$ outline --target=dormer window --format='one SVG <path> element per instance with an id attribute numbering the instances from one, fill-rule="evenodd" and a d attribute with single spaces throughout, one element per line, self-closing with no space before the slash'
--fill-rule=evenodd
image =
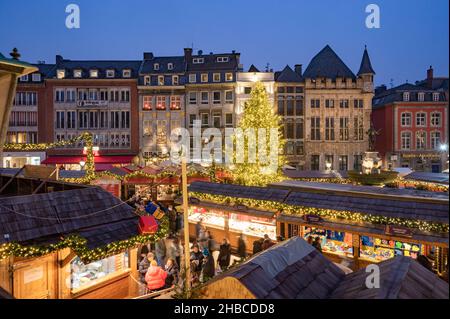
<path id="1" fill-rule="evenodd" d="M 65 77 L 65 71 L 64 69 L 61 69 L 57 70 L 57 78 L 60 79 L 64 79 Z"/>
<path id="2" fill-rule="evenodd" d="M 410 93 L 408 92 L 404 92 L 403 95 L 403 101 L 408 102 L 410 101 Z"/>
<path id="3" fill-rule="evenodd" d="M 193 64 L 200 64 L 204 63 L 204 58 L 193 58 Z"/>
<path id="4" fill-rule="evenodd" d="M 150 76 L 145 76 L 144 79 L 144 85 L 150 85 Z"/>
<path id="5" fill-rule="evenodd" d="M 98 78 L 98 70 L 90 70 L 90 77 L 93 78 Z"/>
<path id="6" fill-rule="evenodd" d="M 154 70 L 159 70 L 159 63 L 155 63 L 154 66 Z"/>
<path id="7" fill-rule="evenodd" d="M 41 74 L 39 73 L 36 73 L 32 74 L 32 81 L 35 82 L 40 82 L 41 80 Z"/>
<path id="8" fill-rule="evenodd" d="M 167 68 L 168 66 L 168 70 L 173 70 L 173 66 L 174 68 L 173 63 L 168 63 Z"/>
<path id="9" fill-rule="evenodd" d="M 24 75 L 19 78 L 20 80 L 20 82 L 28 82 L 28 75 Z"/>
<path id="10" fill-rule="evenodd" d="M 81 78 L 82 76 L 82 71 L 78 69 L 76 70 L 74 70 L 74 75 L 73 73 L 74 78 Z"/>
<path id="11" fill-rule="evenodd" d="M 418 101 L 422 101 L 420 102 L 424 101 L 425 94 L 423 92 L 419 92 L 418 95 Z"/>
<path id="12" fill-rule="evenodd" d="M 437 102 L 438 100 L 439 102 L 439 96 L 440 98 L 439 93 L 433 93 L 432 97 L 433 95 L 433 101 Z"/>
<path id="13" fill-rule="evenodd" d="M 229 58 L 227 57 L 217 57 L 217 62 L 222 63 L 228 62 L 229 60 Z"/>
<path id="14" fill-rule="evenodd" d="M 124 78 L 130 78 L 131 76 L 131 70 L 127 69 L 125 70 L 123 70 L 122 74 Z"/>
<path id="15" fill-rule="evenodd" d="M 115 76 L 115 71 L 111 69 L 109 70 L 107 70 L 106 73 L 106 77 L 109 78 L 114 78 Z"/>
<path id="16" fill-rule="evenodd" d="M 164 77 L 165 76 L 158 76 L 158 84 L 159 86 L 163 86 L 165 84 Z"/>

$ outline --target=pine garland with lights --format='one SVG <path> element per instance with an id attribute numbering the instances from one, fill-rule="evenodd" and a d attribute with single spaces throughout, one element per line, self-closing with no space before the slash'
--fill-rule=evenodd
<path id="1" fill-rule="evenodd" d="M 33 258 L 43 256 L 62 249 L 69 248 L 86 264 L 97 260 L 100 260 L 119 253 L 127 249 L 135 247 L 140 244 L 144 244 L 149 242 L 153 242 L 166 237 L 169 231 L 169 222 L 167 217 L 164 217 L 160 225 L 158 230 L 155 234 L 145 235 L 137 235 L 125 240 L 111 243 L 103 247 L 99 247 L 94 249 L 88 249 L 86 239 L 76 234 L 70 235 L 63 239 L 57 243 L 44 246 L 24 246 L 17 243 L 8 243 L 0 245 L 0 260 L 11 256 L 27 258 Z"/>
<path id="2" fill-rule="evenodd" d="M 284 146 L 284 141 L 282 137 L 280 124 L 281 120 L 280 116 L 274 113 L 273 107 L 269 100 L 268 95 L 263 84 L 257 81 L 251 92 L 251 98 L 245 103 L 243 115 L 239 122 L 238 126 L 244 133 L 246 129 L 255 129 L 256 142 L 258 139 L 258 129 L 266 129 L 266 152 L 270 152 L 270 129 L 276 128 L 278 131 L 278 160 L 276 173 L 267 173 L 263 171 L 269 167 L 264 163 L 260 163 L 258 157 L 255 163 L 248 163 L 249 140 L 245 137 L 244 146 L 244 163 L 237 163 L 236 168 L 233 172 L 234 183 L 250 186 L 264 186 L 270 183 L 280 181 L 284 179 L 280 168 L 284 165 L 284 158 L 281 154 Z M 258 154 L 258 148 L 256 145 L 256 154 Z"/>
<path id="3" fill-rule="evenodd" d="M 334 220 L 345 220 L 357 223 L 366 223 L 386 225 L 395 225 L 407 227 L 413 229 L 418 229 L 425 232 L 449 233 L 449 224 L 401 218 L 397 218 L 347 211 L 340 211 L 328 209 L 323 209 L 301 206 L 297 206 L 266 200 L 259 200 L 244 198 L 237 198 L 228 196 L 207 194 L 195 192 L 190 192 L 190 196 L 203 200 L 210 201 L 221 204 L 234 205 L 244 205 L 251 208 L 260 209 L 271 210 L 294 216 L 315 215 Z"/>

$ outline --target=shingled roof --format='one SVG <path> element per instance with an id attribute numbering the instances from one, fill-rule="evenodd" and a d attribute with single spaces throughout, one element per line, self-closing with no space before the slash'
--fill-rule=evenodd
<path id="1" fill-rule="evenodd" d="M 69 235 L 76 234 L 86 238 L 88 248 L 101 247 L 110 243 L 127 239 L 136 236 L 138 232 L 138 216 L 134 214 L 134 209 L 111 194 L 97 187 L 88 187 L 80 189 L 32 195 L 0 198 L 0 245 L 7 242 L 15 242 L 25 245 L 45 245 L 58 242 L 61 238 Z"/>
<path id="2" fill-rule="evenodd" d="M 376 74 L 372 67 L 370 59 L 368 54 L 367 47 L 366 47 L 364 51 L 363 56 L 361 63 L 360 68 L 358 72 L 358 76 L 362 74 Z"/>
<path id="3" fill-rule="evenodd" d="M 397 257 L 377 264 L 380 271 L 380 288 L 367 288 L 366 281 L 368 274 L 365 269 L 346 275 L 345 279 L 340 283 L 338 287 L 333 293 L 331 298 L 338 299 L 449 299 L 449 288 L 448 284 L 430 271 L 411 258 L 402 256 Z"/>
<path id="4" fill-rule="evenodd" d="M 302 82 L 303 80 L 302 76 L 301 76 L 293 70 L 287 65 L 281 72 L 277 72 L 276 75 L 276 81 L 279 82 Z"/>
<path id="5" fill-rule="evenodd" d="M 332 49 L 328 44 L 315 56 L 313 58 L 306 69 L 303 75 L 303 78 L 308 78 L 312 79 L 319 78 L 327 78 L 336 79 L 337 77 L 346 78 L 350 78 L 354 79 L 355 75 L 341 59 Z"/>

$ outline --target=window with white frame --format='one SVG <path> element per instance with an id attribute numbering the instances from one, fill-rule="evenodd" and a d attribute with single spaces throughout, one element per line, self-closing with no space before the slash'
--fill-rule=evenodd
<path id="1" fill-rule="evenodd" d="M 32 76 L 32 81 L 35 82 L 40 82 L 41 80 L 41 74 L 39 73 L 33 73 Z"/>
<path id="2" fill-rule="evenodd" d="M 216 128 L 220 128 L 221 126 L 221 113 L 213 113 L 213 127 Z"/>
<path id="3" fill-rule="evenodd" d="M 209 92 L 202 92 L 200 93 L 201 97 L 201 104 L 209 104 Z"/>
<path id="4" fill-rule="evenodd" d="M 225 116 L 225 126 L 228 127 L 233 127 L 233 113 L 226 113 Z"/>
<path id="5" fill-rule="evenodd" d="M 201 82 L 203 83 L 207 83 L 208 81 L 208 74 L 206 73 L 202 73 L 201 76 Z"/>
<path id="6" fill-rule="evenodd" d="M 151 80 L 150 76 L 144 76 L 144 85 L 149 85 L 151 84 Z"/>
<path id="7" fill-rule="evenodd" d="M 197 92 L 190 92 L 189 95 L 189 104 L 197 104 Z"/>
<path id="8" fill-rule="evenodd" d="M 111 69 L 110 69 L 106 71 L 106 77 L 109 78 L 114 78 L 115 76 L 115 71 Z"/>
<path id="9" fill-rule="evenodd" d="M 158 76 L 158 84 L 159 86 L 163 86 L 164 84 L 164 76 Z"/>
<path id="10" fill-rule="evenodd" d="M 438 149 L 440 145 L 441 137 L 441 132 L 437 131 L 432 131 L 434 132 L 431 132 L 430 140 L 431 144 L 431 148 L 434 149 Z"/>
<path id="11" fill-rule="evenodd" d="M 178 75 L 174 75 L 173 77 L 172 75 L 172 85 L 179 85 L 179 77 Z"/>
<path id="12" fill-rule="evenodd" d="M 193 64 L 200 64 L 204 63 L 204 58 L 193 58 Z"/>
<path id="13" fill-rule="evenodd" d="M 64 69 L 60 69 L 58 70 L 57 71 L 57 79 L 64 79 L 65 77 L 65 71 Z"/>
<path id="14" fill-rule="evenodd" d="M 196 81 L 196 74 L 189 74 L 189 83 L 195 83 Z"/>
<path id="15" fill-rule="evenodd" d="M 173 66 L 174 68 L 173 63 L 168 63 L 167 67 L 169 71 L 170 70 L 173 70 Z"/>
<path id="16" fill-rule="evenodd" d="M 24 75 L 19 78 L 20 82 L 28 82 L 29 78 L 28 75 Z"/>
<path id="17" fill-rule="evenodd" d="M 406 127 L 410 127 L 411 125 L 412 114 L 409 112 L 405 112 L 401 113 L 401 126 Z"/>
<path id="18" fill-rule="evenodd" d="M 422 150 L 426 148 L 426 132 L 424 131 L 420 131 L 416 132 L 416 149 L 418 150 Z"/>
<path id="19" fill-rule="evenodd" d="M 192 127 L 193 127 L 194 123 L 194 122 L 197 118 L 197 115 L 195 114 L 189 114 L 189 126 Z"/>
<path id="20" fill-rule="evenodd" d="M 233 103 L 234 100 L 233 95 L 233 91 L 229 90 L 230 91 L 225 91 L 225 103 Z"/>
<path id="21" fill-rule="evenodd" d="M 131 76 L 131 70 L 127 69 L 123 70 L 122 74 L 123 78 L 130 78 Z"/>
<path id="22" fill-rule="evenodd" d="M 159 63 L 154 63 L 153 68 L 155 71 L 158 70 L 159 70 Z"/>
<path id="23" fill-rule="evenodd" d="M 438 127 L 442 126 L 441 125 L 441 113 L 439 112 L 435 112 L 431 113 L 431 121 L 430 119 L 431 126 Z"/>
<path id="24" fill-rule="evenodd" d="M 229 57 L 217 57 L 217 62 L 222 63 L 228 62 L 229 61 Z"/>
<path id="25" fill-rule="evenodd" d="M 422 112 L 420 112 L 416 114 L 416 126 L 418 126 L 422 127 L 426 126 L 426 113 Z"/>
<path id="26" fill-rule="evenodd" d="M 174 95 L 170 97 L 170 110 L 181 110 L 181 96 L 177 95 Z"/>
<path id="27" fill-rule="evenodd" d="M 406 150 L 412 149 L 411 148 L 411 132 L 402 132 L 401 135 L 401 149 Z"/>
<path id="28" fill-rule="evenodd" d="M 67 111 L 67 129 L 76 129 L 76 112 L 74 111 Z"/>
<path id="29" fill-rule="evenodd" d="M 422 101 L 420 102 L 424 101 L 425 94 L 423 92 L 419 92 L 418 95 L 418 101 Z"/>
<path id="30" fill-rule="evenodd" d="M 201 121 L 201 125 L 204 126 L 208 126 L 209 124 L 209 113 L 201 113 L 200 115 Z"/>
<path id="31" fill-rule="evenodd" d="M 219 73 L 214 73 L 213 76 L 213 82 L 220 82 L 221 80 L 221 74 Z"/>
<path id="32" fill-rule="evenodd" d="M 410 101 L 410 93 L 408 92 L 404 92 L 403 95 L 403 101 L 407 102 Z"/>
<path id="33" fill-rule="evenodd" d="M 229 82 L 233 81 L 233 73 L 226 73 L 225 76 L 225 81 Z"/>
<path id="34" fill-rule="evenodd" d="M 81 78 L 82 76 L 82 70 L 78 69 L 77 69 L 73 71 L 73 74 L 74 78 Z"/>
<path id="35" fill-rule="evenodd" d="M 432 98 L 433 96 L 433 101 L 437 102 L 438 100 L 439 102 L 440 94 L 436 92 L 434 94 L 433 92 Z"/>
<path id="36" fill-rule="evenodd" d="M 159 110 L 166 110 L 166 96 L 157 96 L 156 99 L 156 109 Z"/>
<path id="37" fill-rule="evenodd" d="M 145 96 L 143 96 L 143 109 L 144 111 L 148 111 L 152 110 L 152 104 L 153 96 L 147 95 Z"/>
<path id="38" fill-rule="evenodd" d="M 56 111 L 56 123 L 55 128 L 58 129 L 64 129 L 65 127 L 65 112 L 63 111 Z"/>
<path id="39" fill-rule="evenodd" d="M 221 102 L 221 92 L 219 91 L 214 91 L 213 94 L 213 104 L 220 104 Z"/>
<path id="40" fill-rule="evenodd" d="M 98 70 L 90 70 L 90 77 L 93 78 L 98 78 Z"/>
<path id="41" fill-rule="evenodd" d="M 64 102 L 65 100 L 65 90 L 63 89 L 56 89 L 55 92 L 55 102 Z"/>
<path id="42" fill-rule="evenodd" d="M 76 98 L 76 92 L 74 88 L 71 88 L 66 90 L 66 102 L 75 102 Z"/>
<path id="43" fill-rule="evenodd" d="M 153 121 L 149 120 L 144 120 L 143 123 L 143 135 L 147 137 L 152 136 L 153 132 Z"/>
<path id="44" fill-rule="evenodd" d="M 88 111 L 79 111 L 78 114 L 78 128 L 80 129 L 84 129 L 88 128 Z"/>

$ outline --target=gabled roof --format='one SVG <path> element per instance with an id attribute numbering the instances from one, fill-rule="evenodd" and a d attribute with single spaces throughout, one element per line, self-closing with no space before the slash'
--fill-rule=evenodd
<path id="1" fill-rule="evenodd" d="M 302 82 L 303 80 L 302 76 L 301 76 L 293 70 L 287 65 L 281 72 L 277 72 L 275 78 L 276 81 L 279 82 Z"/>
<path id="2" fill-rule="evenodd" d="M 449 284 L 411 258 L 402 256 L 399 256 L 392 259 L 376 264 L 379 268 L 380 288 L 368 288 L 366 282 L 368 274 L 365 269 L 346 275 L 345 279 L 340 283 L 338 288 L 333 293 L 331 298 L 338 299 L 449 299 Z"/>
<path id="3" fill-rule="evenodd" d="M 341 59 L 332 49 L 328 44 L 315 56 L 313 58 L 303 74 L 303 78 L 311 78 L 309 79 L 322 78 L 320 77 L 327 78 L 336 79 L 336 77 L 351 78 L 355 78 L 354 74 Z"/>
<path id="4" fill-rule="evenodd" d="M 211 54 L 193 55 L 187 62 L 187 72 L 203 71 L 207 72 L 208 71 L 215 71 L 213 70 L 222 71 L 238 71 L 239 65 L 239 59 L 240 53 L 224 53 L 222 54 Z M 204 58 L 204 63 L 194 64 L 192 60 L 198 58 Z M 228 62 L 217 62 L 217 57 L 228 57 Z"/>
<path id="5" fill-rule="evenodd" d="M 372 67 L 370 59 L 368 54 L 367 47 L 366 47 L 364 51 L 363 56 L 361 63 L 360 68 L 358 72 L 358 76 L 362 74 L 376 74 Z"/>
<path id="6" fill-rule="evenodd" d="M 252 64 L 249 69 L 248 72 L 261 72 Z"/>
<path id="7" fill-rule="evenodd" d="M 65 236 L 77 234 L 87 239 L 88 248 L 102 247 L 110 243 L 127 239 L 138 235 L 138 218 L 131 207 L 109 193 L 97 187 L 85 187 L 85 188 L 41 194 L 0 198 L 0 244 L 6 243 L 6 233 L 10 242 L 15 242 L 25 245 L 46 245 L 58 242 Z"/>

